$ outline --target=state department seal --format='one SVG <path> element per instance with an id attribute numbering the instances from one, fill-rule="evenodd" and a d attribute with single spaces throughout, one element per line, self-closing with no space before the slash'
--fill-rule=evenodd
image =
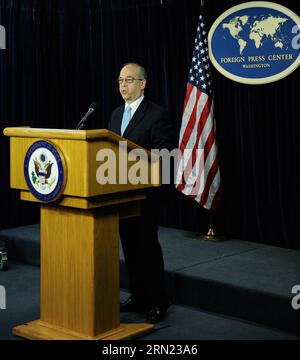
<path id="1" fill-rule="evenodd" d="M 63 156 L 57 148 L 49 141 L 40 140 L 33 143 L 27 151 L 24 161 L 24 175 L 30 191 L 37 199 L 43 202 L 50 202 L 55 200 L 62 194 L 66 180 L 66 171 L 65 162 Z"/>

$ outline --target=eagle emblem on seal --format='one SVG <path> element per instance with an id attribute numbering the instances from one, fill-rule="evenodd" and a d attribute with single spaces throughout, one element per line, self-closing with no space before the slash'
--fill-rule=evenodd
<path id="1" fill-rule="evenodd" d="M 32 171 L 32 180 L 34 184 L 39 185 L 43 187 L 47 184 L 50 188 L 53 182 L 54 181 L 50 181 L 51 174 L 52 168 L 53 163 L 51 161 L 47 160 L 47 158 L 45 154 L 40 154 L 39 159 L 35 158 L 33 159 L 34 165 L 34 171 Z"/>

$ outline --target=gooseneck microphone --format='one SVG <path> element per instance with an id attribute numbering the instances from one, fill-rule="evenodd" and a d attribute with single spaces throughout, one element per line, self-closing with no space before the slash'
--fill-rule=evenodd
<path id="1" fill-rule="evenodd" d="M 86 113 L 82 118 L 78 124 L 76 128 L 77 130 L 81 130 L 85 125 L 88 118 L 96 109 L 98 105 L 98 103 L 97 102 L 93 102 L 89 107 L 87 112 Z"/>

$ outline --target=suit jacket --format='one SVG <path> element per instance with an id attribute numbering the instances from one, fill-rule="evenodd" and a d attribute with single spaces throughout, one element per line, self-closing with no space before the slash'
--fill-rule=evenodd
<path id="1" fill-rule="evenodd" d="M 161 149 L 165 148 L 171 150 L 175 147 L 175 129 L 174 124 L 170 121 L 167 113 L 165 109 L 145 98 L 144 99 L 136 111 L 124 132 L 123 137 L 148 150 L 155 149 Z M 149 189 L 147 192 L 147 201 L 143 203 L 142 210 L 142 214 L 152 212 L 160 206 L 159 204 L 166 203 L 168 197 L 169 187 L 168 185 L 163 185 L 162 187 Z M 108 129 L 120 135 L 121 125 L 125 104 L 113 110 L 108 126 Z"/>
<path id="2" fill-rule="evenodd" d="M 148 150 L 153 149 L 163 149 L 161 148 L 173 149 L 174 145 L 174 126 L 169 119 L 166 111 L 160 106 L 144 98 L 142 102 L 136 111 L 124 132 L 123 137 Z M 108 129 L 120 135 L 121 125 L 125 104 L 113 110 L 108 126 Z"/>

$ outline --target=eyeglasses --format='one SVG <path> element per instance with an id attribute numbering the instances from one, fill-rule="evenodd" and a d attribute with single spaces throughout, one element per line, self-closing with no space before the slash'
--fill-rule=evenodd
<path id="1" fill-rule="evenodd" d="M 137 79 L 133 77 L 126 77 L 125 79 L 121 78 L 118 78 L 117 81 L 120 85 L 121 84 L 125 81 L 126 84 L 130 84 L 134 82 L 136 80 L 143 81 L 144 79 L 137 78 Z"/>

